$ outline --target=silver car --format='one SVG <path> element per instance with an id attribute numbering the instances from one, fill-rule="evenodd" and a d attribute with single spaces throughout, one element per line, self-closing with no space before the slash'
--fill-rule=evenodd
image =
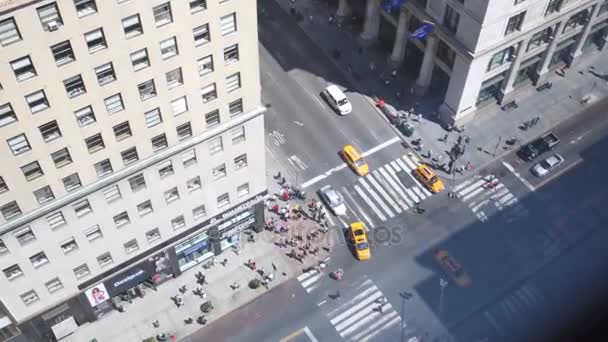
<path id="1" fill-rule="evenodd" d="M 319 194 L 323 202 L 327 205 L 334 215 L 341 216 L 346 214 L 346 207 L 344 203 L 344 200 L 341 194 L 335 190 L 329 185 L 326 185 L 319 190 Z"/>
<path id="2" fill-rule="evenodd" d="M 543 160 L 532 167 L 531 171 L 535 176 L 542 177 L 549 173 L 551 171 L 564 162 L 564 158 L 558 154 L 554 154 Z"/>

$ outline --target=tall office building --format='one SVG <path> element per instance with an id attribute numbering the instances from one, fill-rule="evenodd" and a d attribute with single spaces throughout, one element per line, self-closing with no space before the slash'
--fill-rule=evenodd
<path id="1" fill-rule="evenodd" d="M 263 112 L 260 86 L 255 1 L 235 0 L 0 0 L 0 157 L 0 270 L 0 341 L 13 340 L 49 341 L 73 332 L 82 323 L 96 320 L 116 306 L 117 297 L 142 296 L 147 288 L 154 287 L 237 243 L 242 230 L 263 226 L 263 197 L 266 193 Z"/>
<path id="2" fill-rule="evenodd" d="M 577 62 L 581 57 L 592 55 L 605 48 L 608 34 L 608 0 L 417 0 L 401 1 L 404 5 L 386 12 L 381 5 L 393 2 L 386 0 L 368 0 L 364 2 L 352 0 L 340 0 L 337 15 L 343 17 L 349 15 L 353 9 L 363 17 L 362 40 L 366 42 L 380 41 L 386 48 L 390 64 L 401 66 L 417 81 L 415 89 L 422 93 L 430 90 L 441 101 L 439 111 L 444 122 L 460 124 L 469 120 L 484 106 L 509 103 L 530 86 L 542 85 L 552 71 Z M 415 39 L 410 36 L 425 21 L 433 23 L 435 29 L 424 39 Z"/>

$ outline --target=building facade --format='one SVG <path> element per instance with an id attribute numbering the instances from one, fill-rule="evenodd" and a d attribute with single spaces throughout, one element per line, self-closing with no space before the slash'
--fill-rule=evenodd
<path id="1" fill-rule="evenodd" d="M 492 104 L 502 105 L 511 102 L 522 89 L 543 84 L 552 71 L 577 62 L 582 56 L 591 55 L 605 48 L 608 34 L 608 0 L 408 0 L 400 8 L 385 12 L 382 8 L 383 0 L 368 0 L 364 2 L 340 0 L 337 14 L 338 18 L 350 15 L 354 9 L 364 17 L 361 38 L 363 42 L 380 41 L 387 49 L 390 64 L 405 68 L 416 80 L 416 90 L 423 94 L 430 89 L 443 99 L 439 111 L 443 122 L 450 124 L 460 124 L 472 118 L 479 109 Z M 416 30 L 425 21 L 433 23 L 435 28 L 425 39 L 419 40 L 410 37 L 410 33 Z"/>
<path id="2" fill-rule="evenodd" d="M 261 104 L 257 35 L 256 1 L 236 0 L 200 0 L 180 1 L 158 0 L 0 0 L 0 154 L 0 269 L 0 340 L 51 341 L 63 337 L 88 322 L 121 307 L 121 300 L 132 300 L 195 265 L 237 244 L 243 229 L 263 227 L 263 197 L 266 193 L 263 108 Z"/>

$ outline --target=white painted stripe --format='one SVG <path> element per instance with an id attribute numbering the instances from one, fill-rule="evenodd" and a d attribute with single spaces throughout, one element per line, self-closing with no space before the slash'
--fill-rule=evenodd
<path id="1" fill-rule="evenodd" d="M 517 198 L 512 198 L 512 199 L 505 203 L 504 206 L 507 207 L 515 204 L 519 202 Z M 518 206 L 522 208 L 520 209 L 526 210 L 522 207 L 524 206 Z"/>
<path id="2" fill-rule="evenodd" d="M 305 288 L 306 292 L 309 293 L 310 293 L 316 289 L 320 286 L 320 283 L 315 283 L 315 284 L 309 287 Z"/>
<path id="3" fill-rule="evenodd" d="M 458 192 L 458 196 L 460 197 L 464 196 L 470 192 L 476 189 L 480 188 L 481 185 L 485 183 L 486 183 L 486 181 L 482 179 L 479 180 L 473 184 L 465 188 Z"/>
<path id="4" fill-rule="evenodd" d="M 490 201 L 491 200 L 487 199 L 475 205 L 472 203 L 469 205 L 470 209 L 475 213 L 483 206 L 489 203 Z"/>
<path id="5" fill-rule="evenodd" d="M 318 342 L 318 341 L 312 333 L 310 329 L 306 326 L 305 328 L 304 326 L 304 331 L 309 338 L 310 340 L 310 342 Z"/>
<path id="6" fill-rule="evenodd" d="M 366 157 L 371 155 L 384 148 L 402 140 L 398 137 L 395 137 L 391 139 L 374 147 L 367 151 L 362 153 L 361 155 L 362 157 Z"/>
<path id="7" fill-rule="evenodd" d="M 479 212 L 477 212 L 476 215 L 481 222 L 484 222 L 488 220 L 486 219 L 488 219 L 486 214 L 484 213 L 486 212 L 481 211 Z"/>
<path id="8" fill-rule="evenodd" d="M 335 224 L 335 223 L 332 217 L 331 216 L 333 215 L 325 215 L 325 216 L 328 221 L 330 225 L 330 226 L 334 226 Z"/>
<path id="9" fill-rule="evenodd" d="M 358 329 L 362 326 L 367 324 L 371 320 L 376 319 L 380 313 L 372 310 L 380 305 L 372 305 L 371 312 L 360 312 L 352 317 L 355 323 L 348 326 L 348 325 L 340 328 L 336 327 L 336 329 L 342 337 L 349 334 Z M 383 312 L 386 312 L 392 308 L 390 304 L 383 305 Z"/>
<path id="10" fill-rule="evenodd" d="M 378 290 L 377 288 L 370 279 L 366 279 L 365 281 L 357 286 L 355 290 L 359 293 L 358 295 L 348 301 L 344 303 L 339 307 L 326 314 L 327 318 L 333 316 L 339 311 L 346 307 L 358 302 L 364 298 L 370 293 Z M 365 287 L 369 287 L 361 292 L 358 291 Z"/>
<path id="11" fill-rule="evenodd" d="M 509 193 L 509 189 L 505 187 L 504 186 L 502 183 L 500 183 L 494 188 L 497 189 L 500 187 L 498 186 L 502 186 L 502 189 L 498 192 L 494 194 L 491 196 L 490 197 L 491 200 L 495 200 L 503 196 L 508 193 Z"/>
<path id="12" fill-rule="evenodd" d="M 484 312 L 484 315 L 488 321 L 500 335 L 504 336 L 505 334 L 504 330 L 503 329 L 498 323 L 496 319 L 488 312 Z"/>
<path id="13" fill-rule="evenodd" d="M 318 280 L 319 279 L 324 275 L 321 273 L 319 273 L 314 276 L 309 278 L 306 280 L 301 282 L 301 285 L 306 288 L 307 287 Z"/>
<path id="14" fill-rule="evenodd" d="M 486 190 L 482 187 L 481 187 L 479 188 L 478 188 L 474 191 L 463 197 L 461 197 L 461 200 L 464 202 L 472 198 L 478 194 Z"/>
<path id="15" fill-rule="evenodd" d="M 418 167 L 417 163 L 413 162 L 411 159 L 406 156 L 402 156 L 401 158 L 408 166 L 410 171 L 412 171 Z"/>
<path id="16" fill-rule="evenodd" d="M 386 218 L 382 212 L 380 211 L 359 186 L 360 185 L 355 185 L 354 187 L 359 196 L 366 202 L 382 222 L 386 220 Z"/>
<path id="17" fill-rule="evenodd" d="M 465 187 L 466 187 L 472 183 L 477 179 L 475 178 L 471 178 L 459 184 L 454 187 L 454 192 L 458 192 Z"/>
<path id="18" fill-rule="evenodd" d="M 392 178 L 389 173 L 384 167 L 380 167 L 378 170 L 381 175 L 383 176 L 383 180 L 385 187 L 389 188 L 389 192 L 403 209 L 406 210 L 409 208 L 408 204 L 403 201 L 406 200 L 407 202 L 407 196 L 403 192 L 399 186 Z M 387 169 L 391 168 L 386 164 Z M 399 194 L 398 196 L 397 191 Z"/>
<path id="19" fill-rule="evenodd" d="M 365 335 L 373 331 L 390 319 L 394 319 L 397 318 L 397 322 L 401 320 L 401 318 L 395 310 L 383 315 L 382 317 L 371 324 L 365 329 L 354 335 L 349 338 L 349 340 L 354 341 L 358 341 Z"/>
<path id="20" fill-rule="evenodd" d="M 348 317 L 351 317 L 352 313 L 360 311 L 366 306 L 367 306 L 371 303 L 378 298 L 382 296 L 382 294 L 376 287 L 375 291 L 364 299 L 360 301 L 356 305 L 352 306 L 347 310 L 342 312 L 334 318 L 330 320 L 330 323 L 335 326 L 341 322 Z"/>
<path id="21" fill-rule="evenodd" d="M 409 207 L 413 206 L 413 203 L 411 199 L 408 195 L 410 193 L 406 190 L 408 190 L 401 182 L 398 178 L 396 174 L 396 172 L 393 168 L 391 164 L 386 164 L 385 167 L 389 176 L 390 176 L 389 179 L 392 180 L 392 184 L 395 184 L 395 187 L 408 206 Z"/>
<path id="22" fill-rule="evenodd" d="M 400 317 L 397 317 L 387 323 L 383 328 L 384 329 L 378 329 L 361 339 L 361 342 L 366 342 L 373 338 L 381 332 L 397 324 L 401 321 Z"/>
<path id="23" fill-rule="evenodd" d="M 352 202 L 358 210 L 359 214 L 361 214 L 369 224 L 369 226 L 373 227 L 374 223 L 367 214 L 359 205 L 352 196 L 348 190 L 344 187 L 342 187 L 343 192 Z M 350 211 L 351 211 L 356 218 L 359 219 L 356 212 L 350 207 L 346 201 L 345 202 L 345 203 Z"/>
<path id="24" fill-rule="evenodd" d="M 383 188 L 379 183 L 381 177 L 379 177 L 379 173 L 376 171 L 373 172 L 366 177 L 369 181 L 384 198 L 397 213 L 402 213 L 401 209 L 389 194 L 389 189 L 387 188 Z"/>
<path id="25" fill-rule="evenodd" d="M 416 167 L 411 160 L 410 160 L 406 157 L 402 157 L 402 158 L 405 162 L 405 163 L 400 159 L 396 160 L 402 166 L 404 170 L 405 170 L 409 169 L 404 164 L 410 162 L 410 166 L 414 166 L 413 167 L 408 173 L 412 179 L 414 179 L 415 182 L 420 190 L 418 190 L 418 197 L 422 197 L 420 198 L 423 199 L 431 195 L 430 191 L 429 191 L 412 175 L 411 171 L 415 169 Z M 421 196 L 420 191 L 421 190 L 424 195 L 425 196 Z"/>
<path id="26" fill-rule="evenodd" d="M 367 303 L 365 307 L 357 309 L 355 312 L 349 315 L 348 319 L 344 320 L 340 323 L 335 326 L 336 330 L 341 333 L 341 331 L 347 328 L 352 325 L 358 325 L 363 319 L 363 317 L 369 316 L 373 316 L 376 312 L 372 309 L 378 305 L 371 302 L 372 303 Z"/>
<path id="27" fill-rule="evenodd" d="M 348 226 L 348 225 L 344 220 L 342 217 L 338 217 L 338 220 L 340 224 L 339 226 L 345 228 L 349 227 Z"/>
<path id="28" fill-rule="evenodd" d="M 501 163 L 518 178 L 530 191 L 535 191 L 535 188 L 523 177 L 517 172 L 515 170 L 510 164 L 504 161 Z"/>
<path id="29" fill-rule="evenodd" d="M 497 206 L 501 206 L 505 203 L 515 197 L 514 196 L 514 195 L 510 193 L 507 193 L 506 195 L 501 198 L 497 201 Z"/>
<path id="30" fill-rule="evenodd" d="M 420 183 L 411 173 L 408 169 L 404 162 L 399 159 L 398 158 L 397 163 L 414 181 L 414 185 L 415 183 L 417 185 L 413 187 L 413 190 L 415 194 L 419 199 L 418 203 L 419 202 L 420 202 L 427 196 L 424 196 L 421 190 L 422 185 Z"/>
<path id="31" fill-rule="evenodd" d="M 324 173 L 317 176 L 301 184 L 301 188 L 303 189 L 308 187 L 326 178 L 332 174 L 343 169 L 347 167 L 347 164 L 343 163 L 329 170 Z"/>
<path id="32" fill-rule="evenodd" d="M 310 272 L 306 272 L 297 277 L 298 282 L 299 281 L 302 281 L 308 278 L 309 277 L 313 276 L 319 272 L 315 271 L 308 271 Z"/>
<path id="33" fill-rule="evenodd" d="M 404 188 L 408 195 L 412 198 L 414 202 L 419 202 L 421 201 L 415 192 L 408 188 L 403 185 Z M 397 172 L 407 172 L 402 170 L 398 163 L 392 160 L 391 165 L 395 170 Z M 418 183 L 416 182 L 418 181 L 414 180 L 415 183 Z M 396 174 L 395 172 L 395 177 L 397 177 Z M 413 207 L 413 202 L 412 205 Z"/>
<path id="34" fill-rule="evenodd" d="M 376 201 L 380 206 L 389 216 L 390 217 L 394 217 L 394 214 L 390 209 L 382 200 L 378 195 L 376 192 L 374 192 L 370 185 L 366 182 L 364 178 L 359 178 L 359 183 L 365 187 L 365 188 Z"/>

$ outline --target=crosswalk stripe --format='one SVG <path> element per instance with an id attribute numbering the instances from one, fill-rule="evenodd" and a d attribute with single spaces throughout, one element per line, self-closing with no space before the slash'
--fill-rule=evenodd
<path id="1" fill-rule="evenodd" d="M 361 185 L 365 187 L 365 188 L 381 207 L 388 215 L 391 218 L 395 216 L 393 212 L 390 209 L 382 200 L 378 195 L 371 187 L 364 178 L 359 178 L 359 180 L 358 180 Z"/>
<path id="2" fill-rule="evenodd" d="M 490 201 L 490 199 L 486 199 L 476 204 L 475 203 L 471 203 L 469 206 L 471 210 L 475 213 L 483 206 L 489 203 Z"/>
<path id="3" fill-rule="evenodd" d="M 321 273 L 319 273 L 314 276 L 309 278 L 304 281 L 301 282 L 301 284 L 305 289 L 309 285 L 315 282 L 323 276 L 323 274 Z"/>
<path id="4" fill-rule="evenodd" d="M 407 170 L 403 170 L 397 161 L 393 161 L 389 164 L 395 169 L 395 177 L 397 172 L 404 172 L 407 174 L 414 180 L 414 184 L 417 184 L 418 181 L 414 179 L 412 175 L 407 172 Z M 404 187 L 406 191 L 414 201 L 414 202 L 418 202 L 422 201 L 418 197 L 416 193 L 409 188 L 405 187 L 405 184 Z"/>
<path id="5" fill-rule="evenodd" d="M 495 319 L 493 315 L 492 316 L 488 311 L 484 312 L 484 315 L 488 321 L 495 329 L 500 335 L 504 336 L 505 334 L 505 333 L 503 329 L 498 323 L 496 319 Z"/>
<path id="6" fill-rule="evenodd" d="M 482 184 L 486 183 L 486 180 L 482 179 L 481 179 L 480 180 L 465 188 L 458 192 L 458 196 L 460 197 L 464 196 L 470 192 L 474 190 L 479 188 Z"/>
<path id="7" fill-rule="evenodd" d="M 410 171 L 412 171 L 418 167 L 419 166 L 415 163 L 405 155 L 400 158 L 405 161 L 405 162 L 408 166 Z"/>
<path id="8" fill-rule="evenodd" d="M 374 212 L 380 219 L 381 221 L 385 221 L 387 219 L 384 215 L 375 205 L 363 191 L 359 186 L 360 185 L 355 185 L 354 187 L 359 196 L 367 203 Z"/>
<path id="9" fill-rule="evenodd" d="M 374 227 L 376 225 L 374 223 L 364 210 L 362 209 L 352 196 L 348 190 L 344 187 L 342 187 L 343 191 L 352 202 L 358 210 L 359 212 L 364 218 L 369 225 L 370 227 Z M 345 200 L 345 203 L 350 210 L 354 213 L 356 212 L 350 208 L 346 202 Z"/>
<path id="10" fill-rule="evenodd" d="M 477 179 L 473 178 L 470 178 L 459 184 L 454 187 L 454 192 L 458 192 L 465 187 L 466 187 L 472 183 Z"/>
<path id="11" fill-rule="evenodd" d="M 348 310 L 344 311 L 337 316 L 330 320 L 330 323 L 335 326 L 351 315 L 353 313 L 368 305 L 378 298 L 382 296 L 382 292 L 376 291 L 364 299 L 357 304 L 349 308 Z"/>
<path id="12" fill-rule="evenodd" d="M 333 215 L 326 215 L 325 217 L 327 218 L 328 222 L 331 225 L 329 226 L 334 226 L 335 224 L 333 218 L 331 216 Z"/>
<path id="13" fill-rule="evenodd" d="M 302 281 L 312 276 L 313 276 L 319 272 L 315 271 L 310 271 L 302 274 L 297 277 L 297 280 L 301 282 Z"/>
<path id="14" fill-rule="evenodd" d="M 401 320 L 401 318 L 395 310 L 383 315 L 383 317 L 382 317 L 371 324 L 365 329 L 350 337 L 349 340 L 353 341 L 357 341 L 361 340 L 362 337 L 373 331 L 374 331 L 390 319 L 392 319 L 397 318 L 397 322 Z"/>
<path id="15" fill-rule="evenodd" d="M 411 173 L 406 167 L 404 162 L 399 159 L 397 159 L 397 164 L 413 179 L 416 186 L 413 187 L 413 190 L 416 195 L 420 200 L 421 201 L 425 199 L 426 197 L 423 192 L 420 186 L 422 186 L 419 182 Z"/>
<path id="16" fill-rule="evenodd" d="M 410 175 L 416 182 L 420 187 L 418 189 L 422 190 L 422 191 L 425 196 L 423 197 L 427 197 L 431 195 L 430 191 L 429 191 L 419 183 L 417 179 L 411 174 L 411 170 L 412 171 L 417 168 L 417 164 L 416 166 L 410 159 L 405 156 L 404 156 L 400 159 L 398 159 L 398 162 L 402 160 L 411 167 L 411 169 L 409 173 Z"/>
<path id="17" fill-rule="evenodd" d="M 369 278 L 365 281 L 356 288 L 357 292 L 364 287 L 369 287 L 358 294 L 358 295 L 348 301 L 344 303 L 339 307 L 326 314 L 327 317 L 333 316 L 339 311 L 348 306 L 354 304 L 352 303 L 358 302 L 367 296 L 368 294 L 377 290 L 377 288 Z"/>
<path id="18" fill-rule="evenodd" d="M 514 197 L 503 205 L 506 207 L 510 206 L 516 203 L 518 203 L 518 199 Z"/>
<path id="19" fill-rule="evenodd" d="M 304 288 L 307 293 L 310 293 L 316 289 L 320 286 L 320 283 L 315 283 L 315 284 L 309 287 Z"/>
<path id="20" fill-rule="evenodd" d="M 344 320 L 340 323 L 335 326 L 336 330 L 342 335 L 342 331 L 353 326 L 356 328 L 361 324 L 364 319 L 364 317 L 368 317 L 373 316 L 376 311 L 373 311 L 374 303 L 368 303 L 366 307 L 358 309 L 355 314 L 349 315 L 348 319 Z M 390 304 L 388 304 L 388 305 L 390 309 Z"/>
<path id="21" fill-rule="evenodd" d="M 373 338 L 374 337 L 382 331 L 391 327 L 396 324 L 398 324 L 401 320 L 401 318 L 399 317 L 395 317 L 394 319 L 387 323 L 384 327 L 384 329 L 380 329 L 376 330 L 367 336 L 361 339 L 361 342 L 366 342 Z"/>
<path id="22" fill-rule="evenodd" d="M 405 210 L 409 208 L 408 204 L 404 202 L 404 199 L 407 200 L 407 198 L 403 192 L 402 192 L 400 187 L 394 181 L 389 174 L 389 172 L 382 166 L 377 170 L 383 177 L 384 186 L 390 190 L 390 194 L 394 197 L 398 204 Z M 388 170 L 388 165 L 387 168 Z"/>
<path id="23" fill-rule="evenodd" d="M 351 320 L 356 323 L 349 325 L 343 325 L 349 322 L 348 321 L 343 322 L 343 323 L 340 327 L 336 327 L 336 329 L 340 334 L 343 338 L 346 335 L 351 333 L 355 330 L 366 324 L 371 320 L 376 318 L 376 316 L 381 313 L 376 311 L 372 308 L 368 309 L 370 310 L 361 311 L 354 315 L 349 318 L 349 321 Z M 387 311 L 392 309 L 392 307 L 389 303 L 383 306 L 383 310 Z"/>
<path id="24" fill-rule="evenodd" d="M 409 207 L 413 206 L 413 202 L 411 201 L 410 197 L 407 196 L 406 193 L 414 198 L 415 194 L 408 192 L 408 190 L 401 182 L 398 178 L 396 174 L 396 172 L 393 168 L 391 164 L 395 162 L 394 161 L 390 163 L 385 165 L 387 172 L 392 180 L 395 185 L 396 183 L 396 187 L 399 192 Z"/>
<path id="25" fill-rule="evenodd" d="M 505 187 L 502 183 L 499 183 L 494 189 L 494 191 L 499 191 L 490 196 L 491 201 L 492 200 L 495 200 L 503 196 L 507 193 L 509 193 L 509 189 Z"/>
<path id="26" fill-rule="evenodd" d="M 384 189 L 382 187 L 379 183 L 380 177 L 379 179 L 377 171 L 374 171 L 366 177 L 370 182 L 378 191 L 382 196 L 397 213 L 402 213 L 402 210 L 388 193 L 386 193 L 390 191 L 388 188 Z"/>
<path id="27" fill-rule="evenodd" d="M 501 206 L 501 207 L 507 202 L 513 198 L 514 198 L 514 195 L 509 192 L 510 193 L 508 193 L 502 197 L 497 201 L 497 206 Z"/>
<path id="28" fill-rule="evenodd" d="M 479 188 L 478 188 L 474 191 L 467 194 L 466 196 L 462 197 L 461 198 L 462 201 L 465 202 L 472 198 L 481 192 L 487 190 L 482 187 Z"/>

